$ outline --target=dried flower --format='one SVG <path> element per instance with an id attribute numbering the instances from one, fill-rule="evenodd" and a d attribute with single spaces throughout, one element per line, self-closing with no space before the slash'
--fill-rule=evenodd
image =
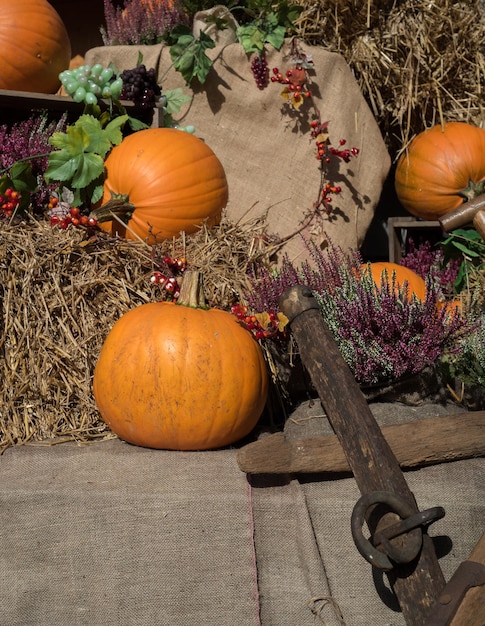
<path id="1" fill-rule="evenodd" d="M 114 5 L 112 0 L 104 0 L 104 12 L 106 25 L 100 29 L 104 45 L 151 45 L 163 41 L 164 35 L 180 24 L 188 25 L 188 16 L 179 0 L 125 0 L 123 8 Z"/>

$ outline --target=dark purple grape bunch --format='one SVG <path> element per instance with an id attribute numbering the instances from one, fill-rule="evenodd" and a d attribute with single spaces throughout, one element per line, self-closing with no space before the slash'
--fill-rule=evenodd
<path id="1" fill-rule="evenodd" d="M 123 70 L 120 75 L 123 82 L 122 92 L 120 96 L 122 100 L 132 101 L 135 105 L 141 108 L 153 108 L 161 95 L 161 88 L 157 82 L 157 72 L 153 67 L 147 70 L 146 65 L 142 64 L 134 68 Z"/>
<path id="2" fill-rule="evenodd" d="M 251 64 L 251 70 L 255 80 L 257 87 L 261 90 L 265 89 L 269 82 L 269 73 L 268 64 L 264 52 L 256 54 L 252 59 Z"/>

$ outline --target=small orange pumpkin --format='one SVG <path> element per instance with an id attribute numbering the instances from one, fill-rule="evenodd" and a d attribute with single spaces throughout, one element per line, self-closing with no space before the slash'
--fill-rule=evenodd
<path id="1" fill-rule="evenodd" d="M 222 164 L 209 146 L 202 140 L 186 132 L 171 128 L 154 128 L 139 131 L 125 137 L 119 145 L 113 148 L 105 162 L 107 175 L 104 184 L 103 205 L 91 212 L 104 230 L 131 239 L 141 238 L 152 244 L 162 240 L 180 236 L 183 230 L 187 235 L 196 232 L 205 220 L 209 227 L 219 223 L 228 198 L 228 184 Z M 126 228 L 116 220 L 110 219 L 112 212 L 118 214 L 126 224 Z"/>
<path id="2" fill-rule="evenodd" d="M 268 391 L 268 375 L 262 350 L 252 334 L 229 312 L 203 306 L 198 272 L 186 271 L 177 304 L 170 302 L 147 303 L 131 310 L 117 321 L 104 342 L 95 368 L 93 382 L 94 396 L 102 418 L 120 438 L 136 445 L 160 449 L 185 450 L 201 450 L 219 448 L 240 440 L 254 428 L 264 408 Z"/>
<path id="3" fill-rule="evenodd" d="M 424 302 L 426 298 L 426 284 L 423 278 L 407 267 L 391 262 L 375 262 L 362 265 L 362 270 L 363 274 L 370 272 L 376 286 L 380 289 L 385 281 L 392 287 L 394 279 L 395 283 L 395 291 L 402 289 L 407 285 L 408 295 L 412 297 L 413 293 L 419 300 Z"/>
<path id="4" fill-rule="evenodd" d="M 395 174 L 395 187 L 398 199 L 404 208 L 415 217 L 427 220 L 437 220 L 442 216 L 484 192 L 485 178 L 485 130 L 463 122 L 449 122 L 424 131 L 416 136 L 398 161 Z"/>
<path id="5" fill-rule="evenodd" d="M 59 15 L 50 3 L 45 0 L 0 0 L 0 89 L 24 91 L 52 94 L 60 88 L 59 74 L 69 67 L 71 56 L 71 43 L 65 26 Z"/>

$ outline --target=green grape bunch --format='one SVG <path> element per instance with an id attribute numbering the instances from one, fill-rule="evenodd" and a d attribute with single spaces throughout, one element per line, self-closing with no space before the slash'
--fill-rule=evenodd
<path id="1" fill-rule="evenodd" d="M 67 94 L 72 97 L 75 102 L 91 105 L 97 104 L 99 98 L 119 100 L 123 86 L 123 81 L 121 77 L 116 77 L 113 69 L 109 67 L 105 68 L 100 64 L 96 64 L 92 66 L 86 65 L 70 70 L 65 70 L 59 74 L 59 78 Z"/>

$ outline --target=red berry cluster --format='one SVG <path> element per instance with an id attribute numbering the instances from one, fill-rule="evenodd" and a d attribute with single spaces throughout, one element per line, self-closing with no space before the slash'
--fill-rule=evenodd
<path id="1" fill-rule="evenodd" d="M 51 214 L 50 221 L 50 226 L 57 226 L 61 229 L 66 230 L 71 225 L 75 227 L 90 227 L 92 228 L 97 226 L 97 219 L 81 214 L 81 210 L 77 207 L 70 207 L 63 211 L 59 206 L 59 200 L 55 197 L 51 197 L 48 204 L 49 211 L 56 211 Z"/>
<path id="2" fill-rule="evenodd" d="M 11 217 L 13 213 L 18 207 L 20 203 L 21 196 L 19 192 L 9 186 L 0 197 L 0 217 Z"/>
<path id="3" fill-rule="evenodd" d="M 173 258 L 165 255 L 163 262 L 167 269 L 165 272 L 158 270 L 154 272 L 151 278 L 151 282 L 161 288 L 175 300 L 180 296 L 180 276 L 185 270 L 187 266 L 187 261 L 185 257 Z"/>
<path id="4" fill-rule="evenodd" d="M 266 315 L 256 315 L 250 313 L 247 306 L 236 304 L 231 307 L 231 313 L 247 327 L 254 335 L 256 339 L 261 340 L 267 338 L 271 338 L 284 335 L 280 329 L 280 321 L 277 313 L 271 312 Z M 264 324 L 261 323 L 261 318 L 264 316 L 265 320 Z"/>
<path id="5" fill-rule="evenodd" d="M 283 94 L 288 93 L 291 97 L 293 105 L 299 104 L 303 101 L 303 97 L 310 98 L 311 96 L 311 92 L 307 86 L 307 76 L 304 68 L 300 65 L 296 65 L 295 68 L 286 71 L 285 75 L 282 74 L 279 69 L 275 67 L 272 71 L 271 82 L 277 82 L 286 86 L 286 88 Z"/>

